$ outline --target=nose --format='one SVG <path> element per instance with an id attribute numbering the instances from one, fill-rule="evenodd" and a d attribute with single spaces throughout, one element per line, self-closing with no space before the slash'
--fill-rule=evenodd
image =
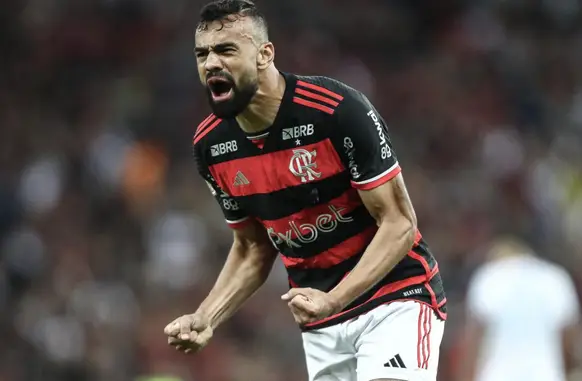
<path id="1" fill-rule="evenodd" d="M 208 55 L 205 62 L 205 68 L 207 72 L 219 71 L 219 70 L 223 69 L 222 61 L 221 60 L 219 56 L 215 53 L 211 51 Z"/>

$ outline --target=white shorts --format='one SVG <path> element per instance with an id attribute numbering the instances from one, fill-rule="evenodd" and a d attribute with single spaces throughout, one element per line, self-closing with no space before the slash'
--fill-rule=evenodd
<path id="1" fill-rule="evenodd" d="M 309 377 L 309 381 L 369 381 L 379 379 L 387 379 L 411 381 L 436 381 L 439 357 L 439 350 L 443 335 L 445 324 L 429 306 L 413 301 L 398 301 L 382 305 L 360 316 L 333 326 L 305 332 L 302 335 Z"/>

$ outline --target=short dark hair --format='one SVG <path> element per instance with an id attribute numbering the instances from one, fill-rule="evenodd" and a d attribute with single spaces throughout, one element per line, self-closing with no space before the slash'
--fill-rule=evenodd
<path id="1" fill-rule="evenodd" d="M 268 42 L 268 28 L 265 16 L 257 8 L 253 1 L 247 0 L 216 0 L 204 6 L 201 10 L 200 15 L 200 20 L 196 30 L 206 30 L 208 24 L 217 21 L 227 21 L 231 22 L 236 20 L 241 17 L 250 17 L 259 29 L 258 33 L 261 40 L 266 40 L 261 42 Z"/>

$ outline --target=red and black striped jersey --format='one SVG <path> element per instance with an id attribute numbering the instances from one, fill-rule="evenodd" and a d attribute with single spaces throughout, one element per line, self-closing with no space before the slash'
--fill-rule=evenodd
<path id="1" fill-rule="evenodd" d="M 336 286 L 356 265 L 378 229 L 375 221 L 363 204 L 358 192 L 372 189 L 385 183 L 401 172 L 384 120 L 363 94 L 341 82 L 325 77 L 302 77 L 282 72 L 286 82 L 286 89 L 278 112 L 272 126 L 258 136 L 249 137 L 240 128 L 235 119 L 223 120 L 211 114 L 198 126 L 193 139 L 193 150 L 198 169 L 220 205 L 229 225 L 235 229 L 252 219 L 263 225 L 286 266 L 291 287 L 310 287 L 327 292 Z M 412 299 L 427 303 L 437 311 L 441 318 L 446 319 L 446 300 L 436 261 L 418 231 L 414 245 L 408 254 L 384 279 L 338 314 L 303 328 L 310 329 L 333 325 L 367 311 L 380 304 L 395 300 Z"/>

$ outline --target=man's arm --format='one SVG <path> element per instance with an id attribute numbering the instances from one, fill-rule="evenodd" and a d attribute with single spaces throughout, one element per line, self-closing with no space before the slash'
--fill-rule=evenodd
<path id="1" fill-rule="evenodd" d="M 399 163 L 391 141 L 387 124 L 380 114 L 363 94 L 355 91 L 348 91 L 337 114 L 337 122 L 332 139 L 338 152 L 341 156 L 350 173 L 352 185 L 357 189 L 366 208 L 375 219 L 379 228 L 356 267 L 330 292 L 330 296 L 337 300 L 343 308 L 376 284 L 390 272 L 407 254 L 413 245 L 417 230 L 416 216 L 403 180 Z"/>
<path id="2" fill-rule="evenodd" d="M 234 232 L 234 241 L 224 266 L 213 288 L 196 312 L 179 317 L 166 326 L 164 331 L 167 336 L 169 344 L 186 353 L 196 352 L 203 348 L 212 338 L 214 329 L 233 315 L 260 287 L 268 277 L 276 256 L 276 252 L 270 243 L 263 228 L 253 221 L 249 221 Z"/>
<path id="3" fill-rule="evenodd" d="M 187 353 L 198 351 L 206 345 L 213 335 L 213 330 L 233 315 L 260 287 L 268 277 L 277 254 L 272 246 L 264 228 L 243 210 L 235 199 L 222 190 L 210 173 L 205 160 L 204 149 L 195 144 L 193 151 L 198 171 L 206 183 L 220 207 L 228 225 L 234 230 L 234 240 L 226 261 L 216 282 L 209 294 L 199 307 L 195 313 L 184 315 L 176 319 L 166 326 L 164 331 L 168 338 L 168 343 Z"/>
<path id="4" fill-rule="evenodd" d="M 399 174 L 391 180 L 376 188 L 369 190 L 358 190 L 365 206 L 377 222 L 379 229 L 356 266 L 329 294 L 338 301 L 342 309 L 367 291 L 385 277 L 407 254 L 413 245 L 417 228 L 417 222 L 415 213 L 406 189 L 402 175 Z"/>
<path id="5" fill-rule="evenodd" d="M 253 221 L 238 229 L 234 230 L 234 241 L 222 270 L 215 284 L 207 297 L 199 307 L 199 311 L 207 317 L 210 326 L 214 329 L 234 314 L 262 285 L 268 277 L 278 253 L 271 244 L 263 227 L 257 223 Z"/>
<path id="6" fill-rule="evenodd" d="M 345 97 L 333 116 L 334 120 L 330 133 L 331 142 L 350 174 L 352 186 L 357 189 L 366 208 L 375 219 L 379 229 L 356 266 L 337 286 L 328 293 L 310 289 L 292 289 L 281 298 L 288 301 L 296 321 L 301 324 L 311 323 L 339 312 L 385 277 L 403 258 L 413 246 L 416 235 L 416 217 L 401 174 L 401 169 L 392 145 L 387 125 L 376 109 L 363 94 L 352 89 L 340 86 L 337 91 Z"/>

